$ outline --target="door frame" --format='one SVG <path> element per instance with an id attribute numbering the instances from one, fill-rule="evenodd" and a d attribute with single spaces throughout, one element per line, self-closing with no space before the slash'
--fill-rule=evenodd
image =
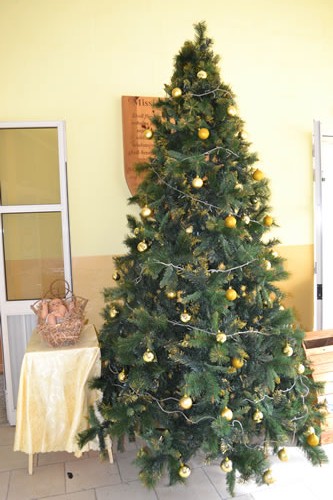
<path id="1" fill-rule="evenodd" d="M 7 301 L 5 276 L 3 240 L 0 240 L 0 268 L 4 272 L 0 272 L 0 311 L 2 335 L 5 381 L 5 389 L 7 416 L 10 425 L 16 425 L 16 402 L 17 396 L 13 382 L 14 373 L 19 373 L 25 349 L 32 332 L 31 327 L 27 326 L 33 323 L 31 306 L 36 300 Z M 28 122 L 0 122 L 0 129 L 49 128 L 57 128 L 58 142 L 60 204 L 26 205 L 0 205 L 0 229 L 1 239 L 3 234 L 2 221 L 2 214 L 25 213 L 54 212 L 61 213 L 63 254 L 64 264 L 64 277 L 72 290 L 72 278 L 68 202 L 67 179 L 67 162 L 65 121 L 30 121 Z M 14 360 L 10 350 L 8 318 L 11 316 L 22 316 L 22 337 Z M 29 321 L 25 322 L 26 316 L 29 316 Z"/>

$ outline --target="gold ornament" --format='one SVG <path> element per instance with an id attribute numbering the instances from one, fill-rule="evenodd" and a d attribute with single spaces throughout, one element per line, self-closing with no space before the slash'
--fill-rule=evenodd
<path id="1" fill-rule="evenodd" d="M 144 241 L 140 242 L 139 242 L 137 246 L 137 250 L 142 253 L 143 252 L 147 250 L 148 246 L 146 242 Z"/>
<path id="2" fill-rule="evenodd" d="M 206 79 L 207 77 L 207 72 L 203 70 L 201 70 L 197 73 L 197 77 L 200 79 Z"/>
<path id="3" fill-rule="evenodd" d="M 272 266 L 270 261 L 266 260 L 264 260 L 264 266 L 266 270 L 270 270 Z"/>
<path id="4" fill-rule="evenodd" d="M 246 140 L 248 137 L 248 133 L 244 130 L 240 132 L 240 135 L 241 139 Z"/>
<path id="5" fill-rule="evenodd" d="M 183 464 L 179 469 L 178 473 L 180 477 L 185 479 L 189 477 L 191 473 L 191 471 L 190 467 L 185 464 Z"/>
<path id="6" fill-rule="evenodd" d="M 272 226 L 273 222 L 273 218 L 271 216 L 267 215 L 266 215 L 263 220 L 264 225 L 268 227 Z"/>
<path id="7" fill-rule="evenodd" d="M 210 131 L 206 128 L 200 128 L 198 131 L 198 137 L 203 140 L 206 140 L 210 135 Z"/>
<path id="8" fill-rule="evenodd" d="M 230 105 L 227 110 L 227 113 L 231 116 L 235 116 L 237 114 L 237 110 L 235 106 L 231 105 Z"/>
<path id="9" fill-rule="evenodd" d="M 231 421 L 233 417 L 233 413 L 232 410 L 227 407 L 226 407 L 221 411 L 220 415 L 228 421 Z"/>
<path id="10" fill-rule="evenodd" d="M 172 97 L 177 98 L 181 96 L 182 95 L 182 91 L 179 87 L 175 87 L 172 91 Z"/>
<path id="11" fill-rule="evenodd" d="M 305 370 L 305 366 L 301 363 L 299 363 L 299 365 L 297 367 L 297 373 L 299 374 L 303 374 Z"/>
<path id="12" fill-rule="evenodd" d="M 115 318 L 119 313 L 119 312 L 113 305 L 110 309 L 109 314 L 111 318 Z"/>
<path id="13" fill-rule="evenodd" d="M 234 357 L 233 359 L 232 357 L 231 363 L 234 368 L 238 369 L 244 366 L 244 360 L 242 358 Z"/>
<path id="14" fill-rule="evenodd" d="M 293 354 L 293 349 L 289 343 L 287 343 L 283 349 L 283 353 L 288 357 L 291 357 Z"/>
<path id="15" fill-rule="evenodd" d="M 224 343 L 227 339 L 227 335 L 225 333 L 218 331 L 216 335 L 216 341 L 220 343 Z"/>
<path id="16" fill-rule="evenodd" d="M 150 129 L 145 129 L 144 133 L 144 137 L 147 139 L 151 139 L 153 136 L 153 131 Z"/>
<path id="17" fill-rule="evenodd" d="M 133 232 L 135 236 L 136 235 L 137 236 L 140 232 L 140 228 L 136 227 Z"/>
<path id="18" fill-rule="evenodd" d="M 236 189 L 240 191 L 242 191 L 244 188 L 243 184 L 239 183 L 236 183 L 235 185 L 235 189 Z"/>
<path id="19" fill-rule="evenodd" d="M 120 278 L 121 277 L 118 271 L 115 271 L 112 276 L 113 280 L 118 281 Z"/>
<path id="20" fill-rule="evenodd" d="M 144 352 L 143 356 L 143 360 L 147 363 L 151 363 L 150 362 L 154 361 L 155 357 L 154 353 L 148 349 Z"/>
<path id="21" fill-rule="evenodd" d="M 243 220 L 245 224 L 249 224 L 250 222 L 250 217 L 248 215 L 244 215 L 242 219 Z"/>
<path id="22" fill-rule="evenodd" d="M 259 181 L 263 179 L 264 179 L 265 175 L 264 174 L 260 169 L 256 169 L 252 175 L 252 178 L 257 181 Z"/>
<path id="23" fill-rule="evenodd" d="M 311 434 L 315 434 L 315 429 L 311 426 L 310 425 L 304 433 L 304 435 L 309 436 Z"/>
<path id="24" fill-rule="evenodd" d="M 278 458 L 282 461 L 288 461 L 288 456 L 287 452 L 285 448 L 283 448 L 278 451 Z"/>
<path id="25" fill-rule="evenodd" d="M 192 186 L 197 189 L 201 188 L 203 185 L 203 179 L 198 176 L 196 176 L 192 181 Z"/>
<path id="26" fill-rule="evenodd" d="M 192 226 L 188 226 L 185 230 L 186 233 L 188 234 L 192 234 L 193 232 L 193 226 L 191 225 Z"/>
<path id="27" fill-rule="evenodd" d="M 222 470 L 223 471 L 227 473 L 232 471 L 233 467 L 232 461 L 228 458 L 227 457 L 221 462 L 220 467 Z"/>
<path id="28" fill-rule="evenodd" d="M 275 482 L 275 480 L 272 475 L 272 471 L 269 469 L 268 469 L 264 472 L 263 476 L 263 480 L 265 484 L 271 484 Z"/>
<path id="29" fill-rule="evenodd" d="M 187 410 L 191 408 L 193 403 L 192 399 L 189 396 L 185 395 L 179 400 L 179 405 L 182 409 Z"/>
<path id="30" fill-rule="evenodd" d="M 177 297 L 177 293 L 174 291 L 167 291 L 166 294 L 167 298 L 172 299 L 176 298 Z"/>
<path id="31" fill-rule="evenodd" d="M 227 300 L 232 301 L 236 300 L 237 296 L 237 292 L 232 288 L 231 287 L 226 291 L 225 295 L 227 299 Z"/>
<path id="32" fill-rule="evenodd" d="M 184 323 L 186 323 L 190 321 L 191 319 L 191 315 L 187 313 L 187 312 L 185 309 L 184 311 L 180 316 L 181 321 Z"/>
<path id="33" fill-rule="evenodd" d="M 315 447 L 318 446 L 320 440 L 318 436 L 314 433 L 311 433 L 307 438 L 307 442 L 311 447 Z"/>
<path id="34" fill-rule="evenodd" d="M 152 213 L 152 210 L 146 205 L 141 209 L 140 214 L 141 216 L 145 218 L 149 217 Z"/>
<path id="35" fill-rule="evenodd" d="M 126 374 L 124 370 L 120 371 L 122 372 L 119 372 L 118 376 L 118 380 L 122 382 L 126 379 Z"/>
<path id="36" fill-rule="evenodd" d="M 226 265 L 222 262 L 218 265 L 218 269 L 221 270 L 225 270 L 226 269 Z"/>
<path id="37" fill-rule="evenodd" d="M 256 409 L 254 413 L 252 418 L 256 423 L 260 423 L 263 419 L 263 414 L 260 410 Z"/>
<path id="38" fill-rule="evenodd" d="M 231 228 L 235 228 L 237 224 L 237 221 L 235 217 L 231 215 L 229 215 L 225 218 L 224 222 L 226 227 Z"/>

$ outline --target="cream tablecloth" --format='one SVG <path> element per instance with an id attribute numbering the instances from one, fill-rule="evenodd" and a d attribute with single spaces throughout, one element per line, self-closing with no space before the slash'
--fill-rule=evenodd
<path id="1" fill-rule="evenodd" d="M 90 444 L 80 449 L 77 442 L 77 434 L 88 427 L 88 408 L 98 399 L 98 391 L 89 389 L 88 384 L 89 379 L 100 375 L 101 366 L 100 359 L 100 351 L 95 330 L 92 325 L 88 325 L 83 328 L 79 341 L 73 346 L 57 348 L 49 347 L 35 330 L 32 335 L 22 362 L 17 407 L 17 419 L 14 446 L 14 451 L 22 451 L 31 455 L 42 452 L 59 451 L 73 452 L 78 456 L 88 449 L 95 446 Z"/>

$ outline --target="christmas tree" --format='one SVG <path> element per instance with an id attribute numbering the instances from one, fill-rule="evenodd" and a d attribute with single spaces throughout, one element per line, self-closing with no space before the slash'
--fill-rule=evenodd
<path id="1" fill-rule="evenodd" d="M 153 152 L 148 161 L 137 168 L 146 175 L 130 202 L 140 206 L 140 216 L 127 216 L 130 233 L 126 239 L 128 253 L 116 258 L 115 286 L 105 289 L 104 324 L 100 333 L 103 373 L 93 384 L 104 392 L 97 414 L 92 412 L 92 428 L 80 438 L 87 440 L 98 434 L 103 449 L 105 436 L 140 438 L 144 444 L 137 455 L 141 481 L 151 488 L 167 470 L 171 483 L 185 481 L 191 472 L 189 461 L 198 451 L 204 452 L 207 460 L 219 460 L 231 493 L 235 489 L 236 473 L 244 480 L 254 478 L 259 484 L 272 482 L 274 474 L 270 467 L 270 455 L 277 454 L 282 461 L 287 459 L 286 445 L 301 447 L 315 466 L 327 460 L 319 443 L 325 408 L 316 401 L 321 387 L 313 381 L 302 347 L 303 333 L 296 323 L 292 310 L 282 307 L 283 295 L 276 283 L 287 277 L 283 260 L 277 252 L 278 241 L 268 235 L 275 223 L 269 203 L 270 188 L 256 156 L 250 148 L 231 88 L 221 81 L 218 65 L 219 59 L 212 51 L 212 40 L 207 37 L 205 22 L 195 25 L 195 41 L 186 41 L 176 57 L 171 83 L 165 86 L 166 98 L 158 100 L 150 128 L 144 131 L 145 136 L 153 141 Z"/>

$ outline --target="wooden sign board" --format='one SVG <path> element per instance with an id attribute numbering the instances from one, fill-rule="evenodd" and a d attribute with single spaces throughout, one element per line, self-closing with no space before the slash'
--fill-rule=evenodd
<path id="1" fill-rule="evenodd" d="M 150 118 L 159 111 L 153 108 L 153 103 L 157 101 L 157 97 L 122 96 L 122 110 L 123 132 L 124 166 L 125 176 L 127 184 L 132 195 L 136 193 L 138 185 L 142 182 L 144 174 L 138 175 L 135 170 L 136 164 L 146 161 L 151 154 L 153 146 L 153 139 L 145 139 L 144 132 L 146 128 L 151 128 Z"/>

